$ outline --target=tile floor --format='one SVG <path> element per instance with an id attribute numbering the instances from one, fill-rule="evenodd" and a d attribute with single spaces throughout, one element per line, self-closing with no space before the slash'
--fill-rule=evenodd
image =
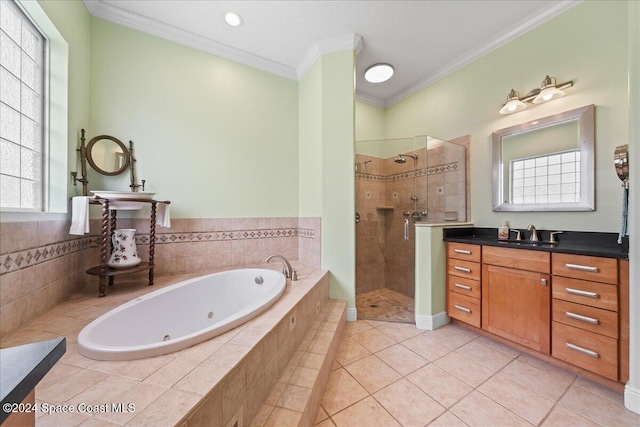
<path id="1" fill-rule="evenodd" d="M 449 325 L 434 331 L 420 331 L 414 325 L 379 321 L 361 320 L 347 323 L 317 418 L 317 426 L 325 427 L 360 426 L 532 426 L 640 426 L 640 416 L 624 408 L 622 394 L 458 326 Z"/>
<path id="2" fill-rule="evenodd" d="M 415 323 L 414 304 L 414 299 L 405 295 L 386 288 L 376 290 L 360 294 L 356 296 L 356 305 L 358 317 L 362 319 L 376 320 L 380 320 L 392 322 Z"/>

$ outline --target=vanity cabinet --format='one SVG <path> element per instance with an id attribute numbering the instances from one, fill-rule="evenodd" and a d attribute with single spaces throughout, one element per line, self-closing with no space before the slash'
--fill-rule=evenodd
<path id="1" fill-rule="evenodd" d="M 619 380 L 618 364 L 619 352 L 619 306 L 618 302 L 619 292 L 618 259 L 560 254 L 553 253 L 552 264 L 554 278 L 553 287 L 553 311 L 552 336 L 553 340 L 552 355 L 557 358 L 568 362 L 614 380 Z"/>
<path id="2" fill-rule="evenodd" d="M 481 256 L 481 246 L 461 243 L 448 243 L 447 248 L 447 312 L 449 316 L 477 327 L 481 326 Z"/>
<path id="3" fill-rule="evenodd" d="M 550 254 L 546 252 L 482 246 L 482 328 L 492 333 L 543 353 L 549 354 L 551 341 L 550 330 L 551 293 L 550 288 Z"/>

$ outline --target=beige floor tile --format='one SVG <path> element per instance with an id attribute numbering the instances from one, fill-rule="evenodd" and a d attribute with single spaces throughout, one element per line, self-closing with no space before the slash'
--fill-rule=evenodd
<path id="1" fill-rule="evenodd" d="M 455 349 L 479 337 L 476 333 L 453 324 L 450 324 L 426 333 L 442 344 L 452 349 Z"/>
<path id="2" fill-rule="evenodd" d="M 370 355 L 372 353 L 363 346 L 352 337 L 347 337 L 342 339 L 338 347 L 336 354 L 336 361 L 340 363 L 343 366 L 361 359 Z"/>
<path id="3" fill-rule="evenodd" d="M 289 380 L 289 384 L 291 384 L 303 387 L 312 388 L 319 373 L 319 369 L 314 369 L 297 366 L 295 369 L 290 379 Z"/>
<path id="4" fill-rule="evenodd" d="M 452 351 L 449 347 L 444 346 L 434 339 L 425 334 L 422 334 L 406 340 L 401 343 L 403 345 L 429 361 L 434 361 L 444 356 Z"/>
<path id="5" fill-rule="evenodd" d="M 518 426 L 532 426 L 528 422 L 518 416 L 492 400 L 478 392 L 474 391 L 450 409 L 453 414 L 472 427 L 503 426 L 515 427 Z"/>
<path id="6" fill-rule="evenodd" d="M 372 325 L 362 320 L 358 320 L 354 322 L 347 322 L 344 329 L 343 333 L 343 337 L 349 337 L 356 333 L 362 332 L 369 329 L 371 329 L 374 327 Z"/>
<path id="7" fill-rule="evenodd" d="M 403 341 L 410 338 L 420 334 L 424 332 L 424 331 L 417 328 L 415 324 L 401 323 L 391 323 L 378 327 L 378 330 L 382 332 L 386 335 L 398 342 Z"/>
<path id="8" fill-rule="evenodd" d="M 599 427 L 599 425 L 566 408 L 560 405 L 556 405 L 548 416 L 541 425 L 543 427 Z"/>
<path id="9" fill-rule="evenodd" d="M 430 362 L 427 360 L 401 344 L 396 344 L 395 346 L 389 347 L 378 352 L 376 355 L 377 356 L 391 367 L 404 376 L 405 376 Z"/>
<path id="10" fill-rule="evenodd" d="M 129 361 L 98 361 L 89 367 L 90 369 L 133 379 L 142 381 L 162 367 L 174 359 L 172 355 L 165 355 L 145 359 Z"/>
<path id="11" fill-rule="evenodd" d="M 329 418 L 329 416 L 325 409 L 321 406 L 318 411 L 318 413 L 316 419 L 316 424 Z"/>
<path id="12" fill-rule="evenodd" d="M 503 375 L 550 399 L 555 401 L 563 395 L 571 383 L 570 381 L 554 375 L 546 371 L 539 369 L 528 363 L 523 362 L 518 358 L 513 361 L 500 371 L 499 375 Z"/>
<path id="13" fill-rule="evenodd" d="M 263 427 L 266 423 L 269 416 L 274 408 L 272 405 L 262 404 L 251 423 L 249 427 Z"/>
<path id="14" fill-rule="evenodd" d="M 495 371 L 468 358 L 454 351 L 441 358 L 434 362 L 435 365 L 448 372 L 459 379 L 473 387 L 476 387 L 486 380 L 495 373 Z"/>
<path id="15" fill-rule="evenodd" d="M 264 403 L 270 405 L 275 406 L 280 399 L 285 388 L 287 384 L 282 382 L 276 382 L 273 386 L 266 398 Z"/>
<path id="16" fill-rule="evenodd" d="M 332 416 L 333 421 L 337 427 L 351 427 L 378 426 L 391 427 L 396 426 L 401 427 L 401 424 L 392 417 L 373 397 L 370 396 Z"/>
<path id="17" fill-rule="evenodd" d="M 139 382 L 131 379 L 114 376 L 108 376 L 102 381 L 92 386 L 68 401 L 68 404 L 76 405 L 81 404 L 98 405 L 115 403 L 117 397 L 135 387 Z"/>
<path id="18" fill-rule="evenodd" d="M 430 364 L 418 370 L 407 376 L 407 379 L 413 383 L 443 406 L 449 408 L 471 392 L 473 389 L 467 384 L 447 372 L 432 364 Z"/>
<path id="19" fill-rule="evenodd" d="M 499 375 L 495 375 L 480 386 L 477 390 L 522 418 L 537 426 L 547 415 L 555 403 L 555 402 L 546 398 L 518 383 L 506 377 Z"/>
<path id="20" fill-rule="evenodd" d="M 78 426 L 90 419 L 87 415 L 76 413 L 66 413 L 60 412 L 44 413 L 40 412 L 36 417 L 36 425 L 39 427 L 58 427 L 62 426 L 69 427 Z"/>
<path id="21" fill-rule="evenodd" d="M 388 321 L 380 320 L 367 319 L 361 321 L 365 322 L 375 328 L 386 325 L 389 323 Z"/>
<path id="22" fill-rule="evenodd" d="M 82 427 L 114 427 L 114 424 L 104 420 L 94 417 L 90 417 L 90 418 L 81 424 L 79 425 Z"/>
<path id="23" fill-rule="evenodd" d="M 549 363 L 525 353 L 522 353 L 518 358 L 519 361 L 527 363 L 558 378 L 563 380 L 567 382 L 571 382 L 578 376 L 574 373 Z"/>
<path id="24" fill-rule="evenodd" d="M 300 412 L 303 412 L 311 395 L 312 389 L 310 388 L 288 384 L 284 389 L 276 405 L 278 407 Z"/>
<path id="25" fill-rule="evenodd" d="M 86 369 L 82 369 L 67 377 L 61 378 L 57 381 L 53 383 L 47 383 L 41 387 L 39 386 L 35 389 L 39 400 L 55 404 L 60 404 L 65 402 L 83 392 L 98 383 L 104 380 L 108 375 L 105 373 Z"/>
<path id="26" fill-rule="evenodd" d="M 487 346 L 499 351 L 504 354 L 512 358 L 518 357 L 521 353 L 521 352 L 512 347 L 489 338 L 483 336 L 479 336 L 475 341 L 479 343 Z"/>
<path id="27" fill-rule="evenodd" d="M 314 369 L 321 369 L 324 362 L 324 356 L 319 354 L 311 353 L 304 352 L 297 366 Z"/>
<path id="28" fill-rule="evenodd" d="M 335 427 L 335 425 L 331 419 L 326 419 L 316 424 L 317 427 Z"/>
<path id="29" fill-rule="evenodd" d="M 168 389 L 165 393 L 155 400 L 139 413 L 136 412 L 136 416 L 127 423 L 129 425 L 159 426 L 174 425 L 199 402 L 200 397 L 172 389 Z"/>
<path id="30" fill-rule="evenodd" d="M 343 368 L 331 372 L 323 398 L 322 405 L 330 416 L 366 397 L 368 392 Z"/>
<path id="31" fill-rule="evenodd" d="M 179 357 L 172 360 L 145 379 L 144 382 L 156 384 L 170 387 L 182 379 L 199 364 L 185 357 Z"/>
<path id="32" fill-rule="evenodd" d="M 37 386 L 36 391 L 38 391 L 46 387 L 50 386 L 54 386 L 60 381 L 65 378 L 69 377 L 82 369 L 79 367 L 73 366 L 63 363 L 59 362 L 54 365 Z"/>
<path id="33" fill-rule="evenodd" d="M 607 398 L 592 392 L 580 386 L 572 385 L 559 402 L 559 404 L 602 426 L 636 426 L 640 425 L 640 415 L 625 409 L 623 405 L 614 402 Z"/>
<path id="34" fill-rule="evenodd" d="M 354 339 L 368 350 L 374 353 L 383 349 L 392 346 L 397 342 L 381 332 L 377 329 L 371 329 L 355 334 L 353 334 L 352 337 Z"/>
<path id="35" fill-rule="evenodd" d="M 345 368 L 369 393 L 373 393 L 385 387 L 401 378 L 401 375 L 386 364 L 375 355 L 372 355 L 346 366 Z"/>
<path id="36" fill-rule="evenodd" d="M 452 412 L 447 411 L 435 420 L 429 424 L 429 427 L 468 427 L 467 424 L 451 413 Z"/>
<path id="37" fill-rule="evenodd" d="M 456 351 L 461 354 L 495 371 L 501 369 L 513 360 L 513 358 L 501 352 L 474 340 L 458 348 Z"/>
<path id="38" fill-rule="evenodd" d="M 201 396 L 205 395 L 214 387 L 216 383 L 226 375 L 230 368 L 225 364 L 220 364 L 214 359 L 207 359 L 188 373 L 180 380 L 175 384 L 175 388 L 181 390 L 197 394 Z"/>
<path id="39" fill-rule="evenodd" d="M 413 426 L 424 425 L 432 421 L 445 411 L 445 408 L 440 405 L 434 400 L 406 379 L 402 379 L 373 394 L 375 399 L 397 420 L 404 426 Z"/>
<path id="40" fill-rule="evenodd" d="M 617 391 L 609 388 L 602 385 L 589 380 L 579 375 L 574 382 L 573 385 L 582 387 L 586 389 L 595 394 L 599 395 L 608 399 L 618 404 L 624 405 L 624 397 L 623 393 Z"/>
<path id="41" fill-rule="evenodd" d="M 264 425 L 264 427 L 297 427 L 302 415 L 301 412 L 292 411 L 287 409 L 275 407 L 271 412 L 267 420 Z"/>

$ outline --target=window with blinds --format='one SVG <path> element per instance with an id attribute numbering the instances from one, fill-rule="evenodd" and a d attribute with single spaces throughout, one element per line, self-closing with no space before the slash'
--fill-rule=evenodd
<path id="1" fill-rule="evenodd" d="M 26 14 L 12 1 L 0 1 L 0 209 L 5 210 L 43 210 L 45 185 L 44 178 L 45 151 L 44 138 L 45 108 L 45 59 L 46 39 L 34 25 Z"/>

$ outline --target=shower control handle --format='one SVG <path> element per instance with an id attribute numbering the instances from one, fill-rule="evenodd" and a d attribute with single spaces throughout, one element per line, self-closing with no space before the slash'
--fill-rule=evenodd
<path id="1" fill-rule="evenodd" d="M 409 219 L 407 218 L 404 219 L 403 230 L 403 236 L 404 240 L 409 240 Z"/>

